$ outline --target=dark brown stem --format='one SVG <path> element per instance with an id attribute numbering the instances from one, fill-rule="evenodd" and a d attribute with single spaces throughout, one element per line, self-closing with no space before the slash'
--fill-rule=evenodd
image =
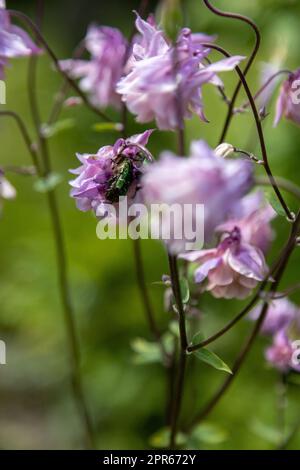
<path id="1" fill-rule="evenodd" d="M 288 70 L 279 70 L 270 77 L 269 78 L 256 93 L 253 97 L 255 101 L 267 87 L 271 84 L 274 79 L 283 74 L 288 74 L 288 75 L 292 72 Z M 250 106 L 249 100 L 248 102 L 244 103 L 241 107 L 234 110 L 235 113 L 239 113 L 242 112 Z"/>
<path id="2" fill-rule="evenodd" d="M 232 320 L 224 327 L 217 332 L 201 342 L 187 347 L 187 353 L 191 353 L 200 349 L 215 341 L 221 337 L 229 331 L 253 308 L 260 298 L 260 294 L 261 290 L 259 291 L 246 307 Z"/>
<path id="3" fill-rule="evenodd" d="M 153 336 L 160 345 L 162 349 L 164 356 L 167 356 L 161 340 L 161 334 L 159 329 L 156 323 L 150 300 L 148 293 L 146 282 L 141 251 L 140 240 L 136 239 L 137 240 L 133 240 L 134 256 L 136 275 L 137 281 L 147 320 L 150 329 Z"/>
<path id="4" fill-rule="evenodd" d="M 55 54 L 36 25 L 28 16 L 21 12 L 13 10 L 8 10 L 8 13 L 13 17 L 17 18 L 26 24 L 37 38 L 39 42 L 44 48 L 52 60 L 56 69 L 65 79 L 69 84 L 76 92 L 82 99 L 86 106 L 99 116 L 105 121 L 112 122 L 112 119 L 100 110 L 91 104 L 87 97 L 81 90 L 75 81 L 70 78 L 67 73 L 62 70 L 59 64 L 59 61 Z"/>
<path id="5" fill-rule="evenodd" d="M 285 191 L 289 192 L 291 194 L 298 199 L 300 199 L 300 187 L 298 186 L 294 183 L 282 177 L 280 177 L 276 176 L 276 182 L 279 187 Z M 268 177 L 260 176 L 256 176 L 255 179 L 255 184 L 265 186 L 270 186 L 270 181 Z"/>
<path id="6" fill-rule="evenodd" d="M 265 170 L 276 195 L 286 214 L 289 220 L 293 222 L 294 218 L 287 205 L 280 191 L 273 175 L 271 169 L 269 165 L 267 151 L 263 131 L 258 111 L 257 110 L 256 105 L 244 75 L 240 67 L 236 66 L 235 69 L 240 78 L 242 84 L 249 100 L 252 111 L 255 121 L 260 144 L 262 155 Z M 216 50 L 223 54 L 224 56 L 229 58 L 230 54 L 225 50 L 221 47 L 214 44 L 208 43 L 204 43 L 203 46 Z"/>
<path id="7" fill-rule="evenodd" d="M 266 316 L 269 304 L 266 300 L 262 306 L 261 312 L 249 337 L 240 352 L 232 368 L 233 374 L 228 376 L 219 389 L 205 407 L 196 416 L 192 421 L 188 429 L 192 428 L 206 417 L 213 410 L 225 393 L 236 376 L 247 357 L 259 333 Z M 280 256 L 280 262 L 277 268 L 276 274 L 274 277 L 275 281 L 271 287 L 269 292 L 276 293 L 280 282 L 290 258 L 291 255 L 296 245 L 295 242 L 299 230 L 300 220 L 300 212 L 299 212 L 293 224 L 289 238 Z"/>
<path id="8" fill-rule="evenodd" d="M 234 19 L 247 23 L 253 30 L 255 34 L 256 41 L 252 52 L 250 56 L 246 66 L 243 72 L 244 76 L 246 76 L 250 69 L 259 49 L 261 40 L 261 36 L 258 28 L 256 24 L 249 18 L 243 15 L 233 13 L 229 12 L 224 12 L 212 6 L 208 0 L 203 0 L 206 6 L 215 14 L 222 17 Z M 242 84 L 240 80 L 235 89 L 231 100 L 229 104 L 227 115 L 220 139 L 219 143 L 224 142 L 233 114 L 234 106 Z"/>

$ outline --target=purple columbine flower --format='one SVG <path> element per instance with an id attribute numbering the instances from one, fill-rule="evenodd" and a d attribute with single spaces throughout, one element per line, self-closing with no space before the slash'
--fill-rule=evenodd
<path id="1" fill-rule="evenodd" d="M 203 141 L 196 141 L 191 144 L 190 157 L 184 158 L 175 155 L 170 152 L 164 152 L 159 161 L 147 166 L 141 182 L 142 186 L 142 193 L 145 201 L 148 205 L 155 204 L 178 205 L 183 209 L 175 219 L 175 225 L 182 223 L 181 215 L 184 211 L 184 205 L 188 204 L 194 208 L 199 204 L 204 205 L 204 230 L 205 242 L 210 240 L 217 225 L 223 222 L 228 216 L 236 211 L 241 197 L 250 189 L 252 182 L 252 171 L 253 167 L 250 162 L 243 160 L 225 160 L 217 157 L 209 146 Z M 170 251 L 181 252 L 186 250 L 186 240 L 183 235 L 181 240 L 170 238 L 168 245 Z"/>
<path id="2" fill-rule="evenodd" d="M 181 255 L 182 258 L 200 265 L 194 272 L 195 283 L 202 283 L 207 280 L 204 290 L 211 292 L 214 297 L 219 298 L 234 298 L 243 299 L 247 297 L 258 283 L 264 279 L 268 272 L 263 253 L 260 249 L 243 242 L 241 232 L 239 228 L 235 227 L 220 243 L 217 248 L 192 252 L 185 255 Z"/>
<path id="3" fill-rule="evenodd" d="M 4 79 L 4 67 L 7 66 L 9 59 L 22 57 L 40 53 L 40 50 L 34 43 L 26 32 L 20 28 L 11 24 L 10 18 L 8 13 L 5 9 L 5 2 L 0 3 L 0 79 Z"/>
<path id="4" fill-rule="evenodd" d="M 276 107 L 276 113 L 274 123 L 276 127 L 280 120 L 283 116 L 288 119 L 299 125 L 300 125 L 300 91 L 299 93 L 300 85 L 300 69 L 298 69 L 293 73 L 291 73 L 287 79 L 282 83 L 280 91 L 279 96 L 277 100 Z"/>
<path id="5" fill-rule="evenodd" d="M 71 196 L 75 198 L 78 209 L 84 211 L 93 210 L 98 217 L 102 215 L 102 206 L 107 203 L 118 204 L 119 197 L 127 195 L 132 202 L 134 200 L 138 189 L 137 185 L 142 172 L 142 165 L 144 161 L 149 155 L 145 147 L 153 130 L 148 130 L 141 134 L 135 135 L 127 139 L 118 139 L 113 146 L 107 146 L 100 148 L 96 154 L 77 154 L 77 157 L 82 164 L 79 168 L 70 171 L 78 177 L 69 183 L 72 185 Z M 123 182 L 121 186 L 116 185 L 119 181 Z"/>
<path id="6" fill-rule="evenodd" d="M 191 118 L 195 112 L 202 120 L 206 121 L 203 110 L 201 86 L 205 83 L 212 83 L 216 85 L 223 85 L 215 73 L 232 70 L 244 57 L 236 56 L 208 65 L 203 60 L 208 56 L 210 49 L 204 47 L 200 44 L 207 41 L 212 42 L 214 38 L 198 34 L 192 34 L 190 30 L 186 28 L 181 31 L 174 48 L 166 39 L 162 31 L 157 28 L 153 23 L 144 21 L 137 14 L 136 26 L 141 35 L 141 39 L 133 46 L 133 55 L 130 60 L 131 70 L 127 75 L 121 79 L 117 85 L 117 90 L 130 111 L 137 116 L 137 121 L 144 123 L 155 119 L 160 129 L 175 129 L 183 126 L 183 118 Z"/>
<path id="7" fill-rule="evenodd" d="M 285 330 L 280 330 L 274 337 L 272 345 L 266 349 L 265 353 L 265 357 L 268 362 L 273 366 L 282 372 L 287 372 L 291 369 L 295 370 L 300 372 L 300 362 L 293 360 L 295 351 L 291 340 Z"/>
<path id="8" fill-rule="evenodd" d="M 270 204 L 266 203 L 262 191 L 257 191 L 245 196 L 241 201 L 238 217 L 228 221 L 217 227 L 216 232 L 231 232 L 237 226 L 240 230 L 242 235 L 243 241 L 257 248 L 266 253 L 274 236 L 274 234 L 270 222 L 276 217 L 276 213 L 273 209 Z"/>
<path id="9" fill-rule="evenodd" d="M 73 59 L 60 61 L 60 67 L 73 78 L 80 79 L 80 86 L 83 91 L 88 93 L 93 104 L 102 108 L 107 107 L 109 104 L 119 109 L 121 102 L 120 96 L 115 91 L 116 84 L 120 79 L 124 72 L 124 68 L 128 46 L 127 41 L 119 30 L 114 28 L 101 26 L 91 25 L 88 29 L 85 41 L 86 48 L 91 55 L 90 60 L 77 60 Z"/>
<path id="10" fill-rule="evenodd" d="M 298 307 L 286 298 L 284 296 L 283 298 L 273 299 L 270 302 L 268 309 L 267 314 L 261 329 L 261 333 L 268 335 L 273 335 L 284 329 L 288 328 L 292 323 L 295 319 L 300 318 L 300 311 Z M 261 310 L 261 305 L 256 306 L 248 316 L 253 320 L 257 320 L 260 314 Z"/>

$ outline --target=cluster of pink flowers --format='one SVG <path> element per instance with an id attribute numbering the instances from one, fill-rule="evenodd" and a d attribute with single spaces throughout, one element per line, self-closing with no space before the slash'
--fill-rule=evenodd
<path id="1" fill-rule="evenodd" d="M 78 60 L 66 60 L 60 62 L 62 69 L 74 78 L 81 78 L 80 85 L 84 91 L 89 93 L 94 104 L 104 107 L 108 105 L 118 106 L 122 100 L 131 112 L 136 115 L 138 122 L 145 123 L 155 120 L 159 129 L 175 129 L 183 126 L 183 119 L 192 117 L 193 113 L 197 114 L 205 122 L 202 99 L 201 88 L 204 83 L 211 83 L 222 87 L 222 82 L 215 73 L 232 70 L 245 57 L 239 56 L 234 56 L 208 65 L 205 61 L 211 50 L 201 44 L 207 42 L 212 42 L 215 38 L 202 34 L 194 34 L 187 28 L 182 29 L 174 47 L 167 39 L 162 31 L 158 29 L 152 17 L 145 21 L 137 15 L 136 26 L 139 33 L 134 39 L 132 49 L 128 51 L 128 45 L 121 32 L 114 28 L 91 26 L 88 30 L 85 41 L 86 47 L 91 55 L 90 61 Z"/>
<path id="2" fill-rule="evenodd" d="M 270 336 L 272 340 L 272 344 L 265 350 L 265 358 L 272 366 L 283 372 L 287 372 L 291 369 L 300 372 L 300 360 L 293 362 L 293 356 L 295 352 L 295 348 L 293 345 L 293 338 L 298 337 L 300 328 L 300 308 L 286 298 L 279 295 L 277 299 L 276 298 L 271 300 L 268 308 L 267 314 L 262 326 L 261 332 L 265 335 Z M 253 320 L 257 320 L 261 311 L 261 305 L 258 305 L 250 314 L 250 318 Z"/>
<path id="3" fill-rule="evenodd" d="M 215 228 L 216 233 L 221 234 L 220 242 L 216 248 L 206 249 L 181 255 L 183 259 L 198 265 L 195 271 L 195 282 L 201 284 L 203 290 L 210 291 L 215 298 L 237 298 L 242 299 L 250 295 L 254 287 L 267 276 L 268 272 L 264 256 L 272 238 L 272 230 L 270 226 L 270 222 L 276 214 L 269 205 L 262 205 L 262 194 L 258 192 L 244 197 L 238 207 L 239 209 L 238 217 L 231 217 L 231 219 Z"/>

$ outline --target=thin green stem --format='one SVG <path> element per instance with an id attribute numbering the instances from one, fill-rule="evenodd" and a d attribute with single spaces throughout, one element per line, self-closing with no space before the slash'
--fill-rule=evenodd
<path id="1" fill-rule="evenodd" d="M 70 294 L 65 246 L 62 226 L 55 193 L 55 190 L 49 190 L 46 195 L 50 216 L 56 250 L 59 287 L 61 302 L 63 309 L 70 360 L 71 376 L 71 381 L 74 397 L 85 432 L 86 447 L 91 448 L 95 447 L 95 439 L 92 422 L 88 410 L 84 394 L 80 366 L 80 353 L 79 340 L 77 336 L 74 318 L 74 313 L 71 301 Z M 43 165 L 43 176 L 48 176 L 51 171 L 51 161 L 47 141 L 42 131 L 42 121 L 40 115 L 36 92 L 37 90 L 37 57 L 31 57 L 29 62 L 28 77 L 28 91 L 30 107 L 33 120 L 38 138 L 41 158 Z M 37 27 L 35 31 L 37 41 L 43 43 L 41 34 Z"/>
<path id="2" fill-rule="evenodd" d="M 170 448 L 172 449 L 176 447 L 176 438 L 178 426 L 178 422 L 180 414 L 183 397 L 184 380 L 186 365 L 186 349 L 188 344 L 185 320 L 185 315 L 181 292 L 179 276 L 176 256 L 169 254 L 169 262 L 171 283 L 177 311 L 179 318 L 180 346 L 179 361 L 177 379 L 175 385 L 171 415 L 171 419 Z"/>

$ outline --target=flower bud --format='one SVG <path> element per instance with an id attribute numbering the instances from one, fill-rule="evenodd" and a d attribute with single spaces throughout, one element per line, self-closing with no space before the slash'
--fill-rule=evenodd
<path id="1" fill-rule="evenodd" d="M 219 145 L 214 151 L 217 156 L 225 158 L 231 155 L 235 152 L 235 148 L 230 144 L 226 143 L 223 143 Z"/>

